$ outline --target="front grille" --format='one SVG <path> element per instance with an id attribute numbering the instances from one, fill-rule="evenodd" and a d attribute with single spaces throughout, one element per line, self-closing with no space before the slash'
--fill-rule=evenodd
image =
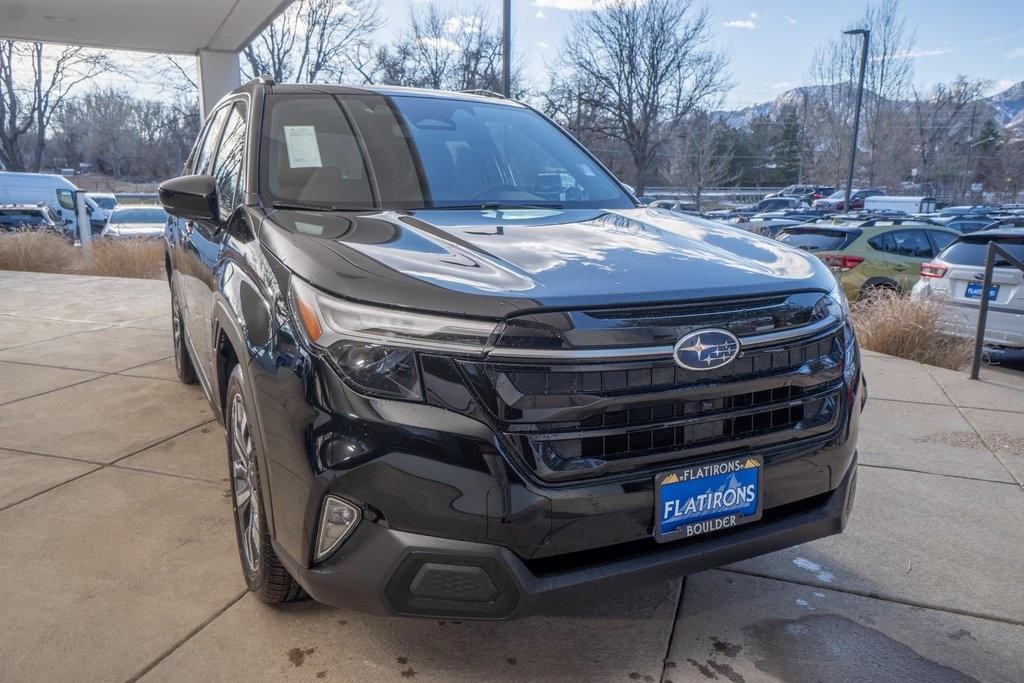
<path id="1" fill-rule="evenodd" d="M 846 328 L 837 325 L 814 336 L 744 350 L 737 359 L 722 368 L 701 372 L 682 369 L 669 358 L 635 361 L 563 363 L 520 362 L 504 363 L 465 361 L 460 364 L 467 379 L 507 440 L 541 479 L 558 482 L 644 468 L 789 442 L 827 433 L 837 426 L 842 393 Z"/>

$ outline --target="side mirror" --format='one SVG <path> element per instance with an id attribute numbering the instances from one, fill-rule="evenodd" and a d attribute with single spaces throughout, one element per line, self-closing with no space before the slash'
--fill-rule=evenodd
<path id="1" fill-rule="evenodd" d="M 215 180 L 211 175 L 191 175 L 174 178 L 161 183 L 159 187 L 159 199 L 164 209 L 168 214 L 183 218 L 199 220 L 214 220 L 218 215 Z"/>

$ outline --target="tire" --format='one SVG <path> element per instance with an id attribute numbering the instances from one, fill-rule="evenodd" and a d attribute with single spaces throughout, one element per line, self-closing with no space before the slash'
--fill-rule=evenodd
<path id="1" fill-rule="evenodd" d="M 241 368 L 235 365 L 228 382 L 225 409 L 225 420 L 227 435 L 229 477 L 236 536 L 243 573 L 248 588 L 263 602 L 274 604 L 292 601 L 305 596 L 299 585 L 282 565 L 272 548 L 260 483 L 258 444 L 243 386 Z"/>
<path id="2" fill-rule="evenodd" d="M 181 318 L 180 309 L 174 289 L 172 284 L 171 289 L 172 341 L 176 373 L 179 380 L 185 384 L 195 384 L 197 380 L 195 369 L 185 341 L 184 323 Z"/>

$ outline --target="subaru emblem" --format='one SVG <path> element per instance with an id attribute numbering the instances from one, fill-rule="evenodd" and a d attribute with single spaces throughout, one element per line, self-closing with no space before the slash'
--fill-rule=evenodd
<path id="1" fill-rule="evenodd" d="M 736 358 L 740 349 L 739 340 L 731 333 L 725 330 L 717 329 L 705 329 L 692 332 L 682 337 L 674 346 L 673 355 L 675 362 L 680 366 L 686 369 L 700 371 L 715 369 L 726 365 Z"/>

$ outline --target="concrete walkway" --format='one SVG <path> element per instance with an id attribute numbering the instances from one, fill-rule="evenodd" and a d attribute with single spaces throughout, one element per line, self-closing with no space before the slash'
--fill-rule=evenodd
<path id="1" fill-rule="evenodd" d="M 853 518 L 846 534 L 670 583 L 552 604 L 547 614 L 507 624 L 372 618 L 307 602 L 276 609 L 262 604 L 244 592 L 232 527 L 223 434 L 198 390 L 174 381 L 168 326 L 168 294 L 165 282 L 0 272 L 0 622 L 0 680 L 459 680 L 676 681 L 950 680 L 1021 681 L 1024 675 L 1024 374 L 985 369 L 982 382 L 969 382 L 965 375 L 868 353 L 865 359 L 871 397 L 863 420 L 858 495 Z"/>

